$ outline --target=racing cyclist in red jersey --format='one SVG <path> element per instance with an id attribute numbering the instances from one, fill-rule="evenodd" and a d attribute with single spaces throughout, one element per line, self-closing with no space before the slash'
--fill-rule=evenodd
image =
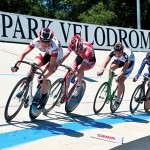
<path id="1" fill-rule="evenodd" d="M 41 107 L 46 103 L 45 101 L 47 94 L 48 86 L 46 80 L 47 78 L 55 72 L 55 67 L 58 61 L 59 62 L 63 57 L 63 52 L 61 46 L 60 41 L 57 40 L 54 36 L 54 34 L 52 30 L 48 28 L 42 28 L 39 33 L 37 38 L 32 41 L 24 50 L 19 56 L 19 57 L 17 61 L 19 61 L 23 60 L 26 55 L 36 48 L 40 50 L 40 54 L 34 58 L 33 62 L 37 64 L 40 68 L 41 67 L 45 65 L 46 65 L 44 72 L 45 70 L 45 72 L 43 76 L 42 89 L 42 98 L 41 98 L 43 103 L 40 105 L 42 105 Z M 14 68 L 14 67 L 11 68 L 12 72 L 16 72 L 19 68 L 19 63 L 18 66 Z M 23 96 L 21 95 L 22 93 L 20 92 L 16 95 L 19 97 Z M 27 75 L 29 74 L 30 70 L 29 71 Z"/>
<path id="2" fill-rule="evenodd" d="M 77 78 L 78 81 L 77 84 L 74 94 L 74 96 L 76 96 L 78 95 L 81 88 L 81 83 L 82 79 L 84 76 L 84 71 L 87 71 L 93 68 L 96 62 L 96 59 L 94 49 L 91 43 L 88 42 L 83 40 L 80 36 L 81 35 L 77 34 L 76 35 L 72 37 L 71 41 L 67 49 L 67 51 L 65 54 L 64 52 L 63 61 L 69 56 L 72 51 L 77 55 L 75 59 L 71 65 L 71 67 L 74 71 L 74 75 L 70 77 L 70 81 L 69 80 L 69 78 L 68 77 L 66 88 L 66 95 L 68 95 L 68 89 L 70 85 L 69 83 L 73 83 L 75 82 L 75 78 Z"/>

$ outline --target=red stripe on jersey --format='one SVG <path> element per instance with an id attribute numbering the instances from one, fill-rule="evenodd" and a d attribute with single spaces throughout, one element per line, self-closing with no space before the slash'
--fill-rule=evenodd
<path id="1" fill-rule="evenodd" d="M 53 53 L 52 52 L 51 57 L 57 57 L 58 55 L 58 53 Z"/>

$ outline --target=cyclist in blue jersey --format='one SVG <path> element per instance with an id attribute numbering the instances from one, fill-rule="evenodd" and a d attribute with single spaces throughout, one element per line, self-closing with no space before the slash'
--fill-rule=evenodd
<path id="1" fill-rule="evenodd" d="M 136 76 L 133 78 L 133 82 L 136 82 L 141 74 L 143 70 L 145 67 L 145 65 L 148 65 L 148 77 L 150 78 L 150 52 L 148 52 L 146 56 L 143 60 L 141 65 Z M 148 81 L 149 85 L 150 83 L 150 79 Z"/>
<path id="2" fill-rule="evenodd" d="M 102 68 L 101 70 L 97 72 L 97 76 L 101 76 L 103 73 L 108 64 L 112 58 L 113 57 L 114 57 L 114 61 L 112 62 L 110 66 L 110 70 L 116 71 L 115 70 L 122 67 L 122 69 L 118 76 L 116 80 L 118 83 L 118 88 L 117 97 L 116 95 L 115 100 L 114 107 L 118 108 L 120 104 L 120 97 L 124 89 L 124 83 L 127 78 L 131 73 L 133 69 L 135 61 L 135 58 L 133 53 L 129 49 L 125 48 L 124 47 L 121 42 L 117 42 L 114 46 L 110 53 L 107 57 L 102 66 Z"/>

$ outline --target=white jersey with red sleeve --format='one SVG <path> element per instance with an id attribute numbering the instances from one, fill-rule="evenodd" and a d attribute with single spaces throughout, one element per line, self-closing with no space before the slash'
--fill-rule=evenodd
<path id="1" fill-rule="evenodd" d="M 50 40 L 50 43 L 48 47 L 47 48 L 43 48 L 40 43 L 40 39 L 38 38 L 34 39 L 29 45 L 30 49 L 32 49 L 36 48 L 40 50 L 42 55 L 46 54 L 47 52 L 50 56 L 51 54 L 51 57 L 58 57 L 58 59 L 62 59 L 63 55 L 63 51 L 62 50 L 60 41 L 58 41 L 54 36 L 54 38 Z"/>

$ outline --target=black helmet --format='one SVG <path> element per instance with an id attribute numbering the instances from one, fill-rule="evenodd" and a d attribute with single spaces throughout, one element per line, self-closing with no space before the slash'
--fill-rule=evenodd
<path id="1" fill-rule="evenodd" d="M 44 42 L 48 42 L 52 39 L 54 35 L 53 31 L 48 28 L 44 28 L 40 30 L 39 34 L 40 40 Z"/>
<path id="2" fill-rule="evenodd" d="M 121 42 L 117 42 L 114 46 L 114 50 L 117 52 L 118 52 L 122 51 L 124 47 L 123 46 Z"/>
<path id="3" fill-rule="evenodd" d="M 150 52 L 148 52 L 146 56 L 146 59 L 150 60 Z"/>

